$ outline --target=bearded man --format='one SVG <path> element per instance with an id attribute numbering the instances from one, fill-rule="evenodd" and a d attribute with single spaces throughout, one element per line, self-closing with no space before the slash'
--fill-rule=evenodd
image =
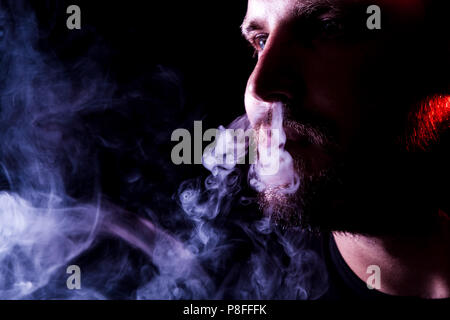
<path id="1" fill-rule="evenodd" d="M 295 192 L 287 192 L 288 185 L 284 183 L 286 170 L 271 176 L 269 184 L 259 190 L 259 202 L 262 209 L 275 222 L 286 227 L 301 227 L 320 235 L 324 242 L 324 252 L 330 275 L 330 288 L 324 297 L 329 299 L 352 298 L 394 298 L 398 296 L 443 299 L 450 297 L 450 230 L 448 213 L 450 208 L 449 186 L 450 164 L 447 150 L 450 146 L 450 83 L 448 78 L 450 45 L 446 15 L 450 13 L 448 1 L 426 0 L 249 0 L 247 13 L 242 26 L 243 34 L 255 50 L 257 62 L 248 82 L 245 98 L 247 116 L 253 129 L 259 130 L 272 121 L 282 107 L 283 127 L 286 138 L 283 148 L 291 156 L 293 171 L 299 182 Z M 370 288 L 365 284 L 373 270 L 379 273 L 380 285 Z M 373 12 L 378 13 L 379 28 L 371 28 L 369 20 Z"/>

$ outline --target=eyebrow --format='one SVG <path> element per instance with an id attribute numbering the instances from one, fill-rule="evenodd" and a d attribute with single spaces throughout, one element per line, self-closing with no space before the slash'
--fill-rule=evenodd
<path id="1" fill-rule="evenodd" d="M 264 27 L 264 22 L 261 20 L 257 19 L 248 21 L 246 17 L 244 20 L 244 21 L 241 26 L 241 30 L 242 36 L 248 40 L 250 34 L 255 31 L 262 30 Z"/>
<path id="2" fill-rule="evenodd" d="M 305 17 L 313 15 L 317 11 L 325 9 L 330 10 L 339 10 L 339 6 L 343 1 L 317 0 L 308 0 L 304 1 L 298 0 L 294 9 L 296 16 L 301 17 Z M 241 32 L 244 38 L 249 39 L 249 36 L 252 32 L 264 29 L 265 20 L 260 19 L 252 19 L 246 16 L 241 26 Z M 339 4 L 335 3 L 338 2 Z"/>

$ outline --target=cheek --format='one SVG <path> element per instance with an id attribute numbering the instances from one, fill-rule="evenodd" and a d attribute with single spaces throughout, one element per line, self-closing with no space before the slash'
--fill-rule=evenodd
<path id="1" fill-rule="evenodd" d="M 367 104 L 367 81 L 364 81 L 362 71 L 367 63 L 372 63 L 371 52 L 366 46 L 355 46 L 341 47 L 323 46 L 308 56 L 308 64 L 303 67 L 303 73 L 306 89 L 306 94 L 304 98 L 304 104 L 306 108 L 310 108 L 310 112 L 318 114 L 329 122 L 335 125 L 339 136 L 338 142 L 343 145 L 347 144 L 358 131 L 361 125 L 362 117 L 362 112 L 368 112 L 369 107 Z"/>
<path id="2" fill-rule="evenodd" d="M 308 60 L 309 63 L 303 67 L 303 77 L 309 98 L 313 101 L 318 101 L 317 105 L 322 105 L 325 112 L 327 111 L 332 112 L 336 106 L 336 102 L 343 102 L 341 107 L 345 108 L 347 103 L 351 102 L 361 84 L 360 82 L 361 78 L 360 71 L 364 63 L 365 57 L 355 49 L 340 50 L 326 47 L 328 50 L 319 50 L 315 54 L 310 56 Z"/>

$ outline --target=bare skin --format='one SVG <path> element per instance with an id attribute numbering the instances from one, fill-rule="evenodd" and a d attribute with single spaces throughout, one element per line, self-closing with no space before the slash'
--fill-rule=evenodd
<path id="1" fill-rule="evenodd" d="M 380 286 L 379 291 L 392 295 L 413 296 L 430 299 L 450 298 L 450 224 L 448 218 L 443 217 L 440 231 L 427 238 L 404 238 L 372 237 L 340 233 L 333 233 L 339 251 L 350 268 L 361 280 L 366 281 L 370 275 L 366 272 L 369 265 L 376 265 L 380 267 Z"/>

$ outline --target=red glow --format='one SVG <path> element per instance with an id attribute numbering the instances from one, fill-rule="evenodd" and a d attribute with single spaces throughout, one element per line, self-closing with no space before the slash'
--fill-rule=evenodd
<path id="1" fill-rule="evenodd" d="M 445 219 L 450 221 L 450 218 L 448 214 L 442 210 L 439 209 L 439 216 Z"/>
<path id="2" fill-rule="evenodd" d="M 409 137 L 407 145 L 407 149 L 417 149 L 426 150 L 429 145 L 434 142 L 437 142 L 441 133 L 450 128 L 450 96 L 445 96 L 439 95 L 428 99 L 424 102 L 422 104 L 418 112 L 415 113 L 413 121 L 416 123 Z"/>

